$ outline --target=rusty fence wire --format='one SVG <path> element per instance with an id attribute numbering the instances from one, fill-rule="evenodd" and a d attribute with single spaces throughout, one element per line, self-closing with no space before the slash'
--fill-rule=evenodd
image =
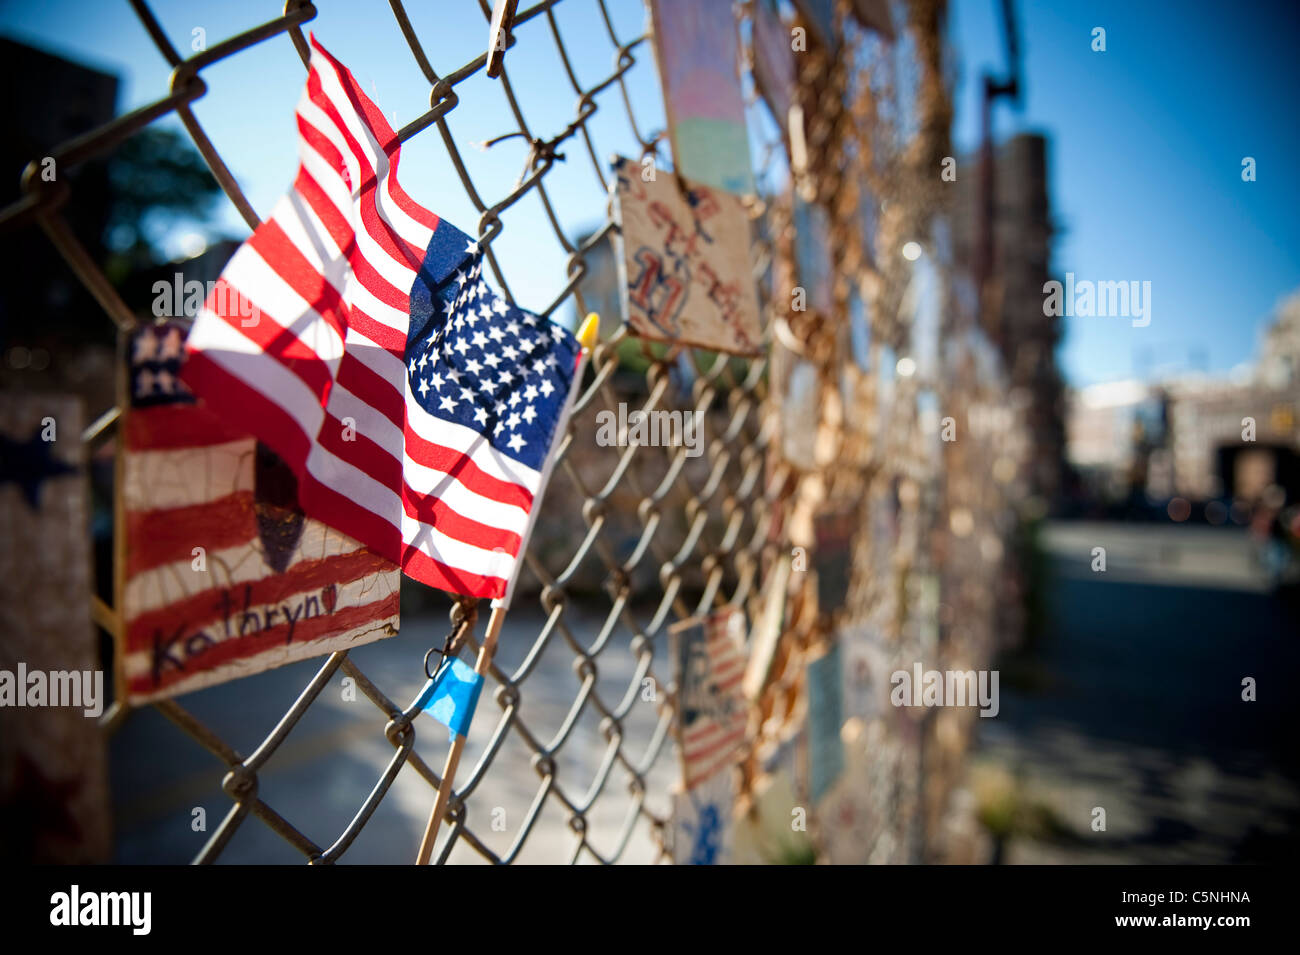
<path id="1" fill-rule="evenodd" d="M 946 478 L 917 451 L 909 381 L 899 381 L 892 415 L 880 414 L 878 374 L 853 369 L 843 331 L 855 300 L 869 305 L 873 352 L 907 347 L 905 277 L 881 250 L 928 231 L 940 204 L 922 168 L 944 154 L 950 110 L 939 38 L 941 2 L 890 3 L 900 38 L 890 45 L 850 20 L 846 1 L 836 8 L 840 53 L 798 57 L 800 99 L 808 121 L 805 166 L 791 174 L 783 134 L 755 95 L 749 104 L 763 145 L 755 157 L 761 196 L 753 203 L 755 276 L 761 288 L 769 358 L 745 360 L 639 343 L 608 315 L 573 414 L 512 614 L 529 601 L 541 629 L 495 659 L 433 860 L 513 862 L 546 818 L 565 833 L 564 857 L 575 862 L 669 857 L 674 705 L 666 632 L 673 622 L 730 604 L 756 620 L 777 559 L 808 539 L 808 512 L 833 499 L 859 501 L 849 600 L 840 623 L 869 621 L 883 632 L 894 659 L 913 659 L 919 637 L 908 624 L 908 573 L 926 563 L 931 535 L 946 529 L 955 506 L 979 527 L 953 542 L 954 553 L 1007 533 L 998 516 L 1009 489 L 991 487 L 986 457 L 962 461 Z M 547 184 L 558 163 L 590 165 L 591 200 L 605 208 L 613 146 L 671 167 L 666 135 L 638 113 L 628 81 L 655 69 L 649 35 L 615 30 L 635 0 L 579 0 L 606 48 L 574 50 L 566 43 L 553 0 L 520 5 L 509 44 L 552 44 L 563 70 L 542 79 L 550 96 L 574 100 L 572 119 L 555 129 L 533 126 L 519 105 L 508 50 L 498 82 L 506 108 L 466 94 L 468 81 L 485 71 L 489 0 L 441 5 L 437 16 L 481 19 L 484 44 L 456 52 L 414 27 L 403 0 L 389 0 L 390 15 L 371 24 L 393 56 L 411 56 L 428 85 L 428 110 L 399 129 L 401 141 L 436 135 L 479 219 L 475 228 L 500 290 L 513 301 L 509 263 L 494 248 L 512 208 L 529 196 L 567 261 L 563 289 L 539 313 L 593 307 L 583 297 L 596 260 L 612 268 L 612 221 L 579 239 L 566 233 Z M 404 773 L 418 776 L 432 805 L 446 731 L 425 721 L 385 678 L 368 676 L 348 652 L 329 655 L 272 729 L 248 753 L 231 745 L 179 700 L 152 705 L 225 768 L 211 772 L 230 804 L 193 861 L 216 862 L 240 828 L 255 818 L 314 864 L 341 860 Z M 144 0 L 128 0 L 121 15 L 135 16 L 171 69 L 170 87 L 154 101 L 49 151 L 60 170 L 103 156 L 151 124 L 176 117 L 249 230 L 261 220 L 194 110 L 208 91 L 212 69 L 259 44 L 292 44 L 306 67 L 308 30 L 333 1 L 288 0 L 281 15 L 184 57 Z M 340 677 L 349 677 L 374 709 L 362 730 L 391 743 L 391 756 L 342 831 L 314 839 L 295 825 L 294 806 L 272 804 L 261 780 L 300 721 Z M 925 825 L 933 832 L 965 745 L 924 746 L 935 728 L 886 727 L 869 742 L 877 814 L 860 861 L 905 861 L 926 857 Z M 23 178 L 23 198 L 0 214 L 4 229 L 40 229 L 121 333 L 140 321 L 64 217 L 79 197 L 62 176 L 45 182 L 35 162 Z M 826 637 L 826 622 L 802 612 L 797 595 L 771 683 L 752 720 L 745 780 L 753 781 L 764 746 L 777 740 L 798 710 L 803 652 Z M 835 286 L 830 313 L 792 312 L 794 202 L 800 191 L 829 210 Z M 595 415 L 624 401 L 646 410 L 693 410 L 703 425 L 703 455 L 693 459 L 684 447 L 595 447 Z M 486 196 L 475 181 L 476 154 L 452 137 L 449 114 L 496 109 L 501 137 L 518 135 L 527 145 L 527 166 L 513 190 Z M 993 639 L 987 584 L 999 571 L 986 551 L 954 566 L 979 569 L 944 587 L 962 624 L 942 629 L 951 651 L 972 665 L 987 658 Z M 792 361 L 814 363 L 819 383 L 818 433 L 828 443 L 802 464 L 783 453 L 779 402 Z M 485 792 L 507 758 L 531 768 L 520 811 L 505 827 Z M 539 661 L 548 653 L 568 654 L 577 683 L 571 700 L 541 682 Z M 872 532 L 874 507 L 889 495 L 899 504 L 897 544 L 882 550 Z M 961 405 L 1000 397 L 963 365 L 945 386 Z M 450 628 L 468 625 L 462 652 L 476 652 L 486 614 L 464 601 L 450 607 Z M 622 114 L 628 131 L 621 143 L 596 142 L 591 121 L 600 112 Z M 401 628 L 414 667 L 446 631 L 413 632 Z M 110 409 L 84 432 L 96 445 L 112 438 L 118 415 Z M 574 59 L 613 64 L 602 80 L 583 86 Z M 95 622 L 112 634 L 121 626 L 115 608 L 95 600 Z M 529 705 L 544 700 L 563 717 L 543 730 Z M 912 116 L 891 110 L 898 84 L 910 84 Z M 132 715 L 119 703 L 101 721 L 111 734 Z M 922 804 L 922 777 L 929 771 L 944 777 L 927 805 Z M 867 221 L 859 214 L 869 191 L 880 213 Z M 737 4 L 747 38 L 751 5 Z"/>

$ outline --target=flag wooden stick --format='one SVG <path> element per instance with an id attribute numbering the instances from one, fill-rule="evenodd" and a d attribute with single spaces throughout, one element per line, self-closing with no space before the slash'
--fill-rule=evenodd
<path id="1" fill-rule="evenodd" d="M 445 815 L 458 765 L 466 740 L 465 735 L 457 734 L 452 742 L 444 768 L 437 796 L 427 824 L 417 857 L 417 865 L 429 865 L 442 819 Z M 505 598 L 494 602 L 486 633 L 476 661 L 474 672 L 485 679 L 493 657 L 508 606 L 511 585 Z M 584 360 L 591 352 L 598 338 L 599 318 L 594 312 L 586 317 L 577 336 L 583 350 L 569 395 L 566 416 L 580 387 Z M 520 548 L 520 561 L 540 502 L 535 501 Z M 553 460 L 548 459 L 540 487 L 545 488 Z"/>
<path id="2" fill-rule="evenodd" d="M 417 857 L 417 865 L 426 865 L 430 862 L 438 830 L 446 811 L 460 757 L 466 741 L 465 735 L 457 734 L 451 746 L 444 768 L 436 800 L 430 815 Z M 505 605 L 495 605 L 492 610 L 485 637 L 477 658 L 474 673 L 485 676 L 492 659 L 506 612 Z"/>

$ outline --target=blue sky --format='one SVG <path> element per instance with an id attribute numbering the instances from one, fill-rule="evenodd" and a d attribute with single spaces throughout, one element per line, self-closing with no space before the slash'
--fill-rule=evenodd
<path id="1" fill-rule="evenodd" d="M 1060 357 L 1069 381 L 1078 384 L 1186 368 L 1196 352 L 1209 370 L 1225 370 L 1255 356 L 1259 332 L 1280 298 L 1300 285 L 1300 62 L 1300 4 L 1239 3 L 1232 6 L 1201 1 L 1064 3 L 1020 1 L 1020 16 L 1026 90 L 1023 113 L 1000 107 L 995 122 L 999 136 L 1023 130 L 1049 134 L 1052 197 L 1059 229 L 1053 260 L 1056 271 L 1094 280 L 1151 280 L 1152 322 L 1141 329 L 1122 319 L 1080 318 L 1069 321 Z M 993 0 L 954 3 L 953 33 L 963 61 L 963 86 L 958 92 L 957 144 L 971 149 L 979 136 L 979 74 L 987 67 L 1000 71 L 1004 53 Z M 1241 159 L 1249 155 L 1257 160 L 1257 182 L 1241 181 Z M 1106 29 L 1107 52 L 1092 52 L 1091 33 L 1097 25 Z"/>
<path id="2" fill-rule="evenodd" d="M 1299 4 L 1245 4 L 1246 13 L 1204 1 L 1070 3 L 1018 2 L 1024 58 L 1024 109 L 999 108 L 995 123 L 1000 138 L 1025 129 L 1050 136 L 1051 189 L 1058 234 L 1052 265 L 1081 279 L 1151 281 L 1153 321 L 1144 329 L 1115 318 L 1070 319 L 1059 356 L 1069 382 L 1077 384 L 1186 369 L 1192 362 L 1220 372 L 1254 357 L 1260 330 L 1280 298 L 1300 285 L 1300 125 Z M 209 91 L 195 111 L 259 213 L 266 214 L 292 178 L 297 159 L 291 114 L 301 88 L 303 68 L 288 40 L 279 37 L 205 70 Z M 168 69 L 125 2 L 0 2 L 0 32 L 120 74 L 123 110 L 151 102 L 166 90 Z M 311 27 L 399 126 L 427 109 L 427 85 L 410 57 L 385 0 L 323 2 Z M 468 144 L 508 131 L 501 85 L 480 74 L 458 87 L 461 103 L 447 118 L 480 192 L 490 202 L 509 191 L 523 167 L 528 147 L 514 138 L 481 153 Z M 504 216 L 506 229 L 495 245 L 517 301 L 539 310 L 560 293 L 566 261 L 536 197 L 529 195 Z M 543 17 L 525 26 L 507 64 L 521 107 L 535 134 L 551 136 L 573 119 L 576 103 Z M 978 141 L 979 74 L 1003 66 L 997 0 L 953 0 L 952 35 L 960 66 L 955 143 L 965 152 Z M 456 178 L 440 137 L 431 129 L 402 147 L 402 181 L 411 194 L 465 231 L 474 232 L 478 217 Z M 197 27 L 211 44 L 276 15 L 282 5 L 268 0 L 158 0 L 152 5 L 178 49 L 187 54 Z M 559 219 L 570 237 L 603 221 L 606 200 L 582 140 L 571 140 L 546 182 Z M 448 16 L 452 3 L 406 5 L 435 69 L 444 74 L 464 64 L 487 40 L 476 6 L 466 0 L 464 11 Z M 609 74 L 615 54 L 593 2 L 579 0 L 554 9 L 578 78 L 585 87 Z M 591 131 L 602 164 L 613 152 L 636 153 L 616 87 L 601 95 Z M 629 73 L 630 92 L 641 134 L 664 125 L 655 71 L 637 68 Z M 641 0 L 609 0 L 620 39 L 638 34 L 646 18 Z M 230 234 L 244 234 L 242 222 L 226 204 L 219 224 Z M 1242 157 L 1257 159 L 1257 182 L 1241 182 Z M 1107 52 L 1091 51 L 1091 30 L 1107 29 Z"/>

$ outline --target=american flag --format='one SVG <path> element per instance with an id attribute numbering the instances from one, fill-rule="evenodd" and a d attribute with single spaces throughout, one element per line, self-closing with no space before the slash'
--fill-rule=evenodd
<path id="1" fill-rule="evenodd" d="M 128 378 L 130 399 L 124 426 L 123 493 L 126 548 L 121 669 L 128 697 L 136 703 L 168 697 L 306 658 L 361 645 L 398 632 L 400 575 L 398 567 L 343 533 L 304 516 L 297 505 L 294 476 L 270 450 L 210 412 L 179 380 L 185 336 L 181 325 L 171 322 L 140 328 L 130 339 Z"/>
<path id="2" fill-rule="evenodd" d="M 698 621 L 685 621 L 673 632 L 677 691 L 678 729 L 685 788 L 690 790 L 731 764 L 744 737 L 747 720 L 747 710 L 741 687 L 745 665 L 738 632 L 744 625 L 743 612 L 727 608 Z"/>
<path id="3" fill-rule="evenodd" d="M 304 512 L 338 528 L 395 562 L 411 577 L 451 592 L 480 597 L 507 597 L 535 501 L 543 490 L 552 443 L 567 413 L 581 349 L 571 333 L 503 301 L 483 280 L 483 251 L 474 240 L 413 201 L 398 185 L 399 139 L 347 70 L 313 39 L 308 82 L 297 109 L 301 162 L 293 188 L 229 262 L 189 335 L 185 380 L 220 414 L 256 435 L 287 461 L 297 475 Z"/>

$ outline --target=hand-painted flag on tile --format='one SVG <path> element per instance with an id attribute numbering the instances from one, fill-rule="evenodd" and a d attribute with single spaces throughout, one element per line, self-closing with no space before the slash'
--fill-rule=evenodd
<path id="1" fill-rule="evenodd" d="M 725 609 L 700 620 L 685 621 L 672 631 L 674 665 L 677 688 L 678 737 L 683 763 L 684 786 L 690 790 L 732 764 L 745 735 L 747 720 L 746 703 L 740 688 L 746 666 L 739 641 L 744 625 L 744 614 L 737 609 Z"/>
<path id="2" fill-rule="evenodd" d="M 567 413 L 580 349 L 572 334 L 502 301 L 483 281 L 483 253 L 475 241 L 412 200 L 397 183 L 400 140 L 349 73 L 313 39 L 308 84 L 296 112 L 302 161 L 293 188 L 232 259 L 190 333 L 185 378 L 214 410 L 272 447 L 295 470 L 303 509 L 400 564 L 408 576 L 452 592 L 479 597 L 506 597 L 535 501 L 542 491 L 553 440 Z"/>
<path id="3" fill-rule="evenodd" d="M 211 413 L 178 378 L 184 355 L 184 330 L 176 323 L 141 327 L 129 341 L 129 402 L 124 425 L 123 486 L 126 549 L 121 666 L 128 697 L 135 703 L 168 697 L 310 657 L 357 646 L 398 632 L 400 568 L 345 534 L 304 515 L 297 505 L 295 476 L 271 450 Z"/>

